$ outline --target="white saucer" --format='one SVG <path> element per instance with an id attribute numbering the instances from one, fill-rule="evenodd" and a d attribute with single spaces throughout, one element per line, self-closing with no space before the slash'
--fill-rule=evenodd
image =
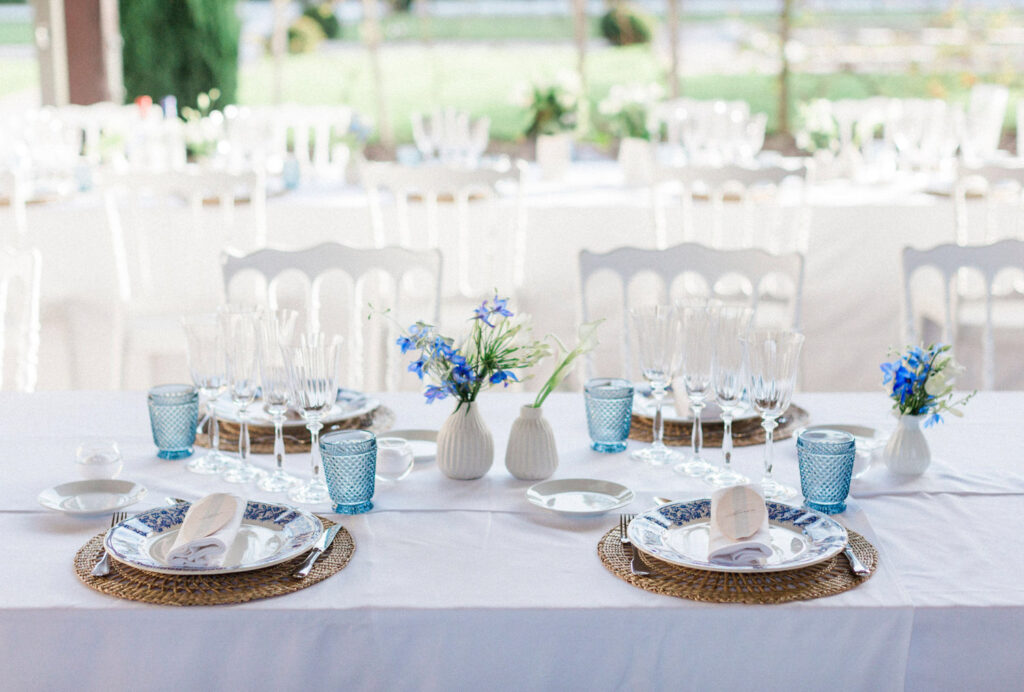
<path id="1" fill-rule="evenodd" d="M 144 497 L 147 491 L 146 487 L 130 481 L 109 479 L 95 479 L 70 482 L 58 485 L 41 492 L 37 498 L 38 502 L 46 508 L 74 515 L 92 515 L 112 512 L 134 504 Z"/>
<path id="2" fill-rule="evenodd" d="M 596 516 L 628 505 L 635 497 L 631 489 L 614 482 L 592 479 L 558 479 L 537 483 L 528 489 L 526 497 L 529 502 L 539 507 L 553 511 L 576 516 Z"/>
<path id="3" fill-rule="evenodd" d="M 433 461 L 436 457 L 437 449 L 436 443 L 438 431 L 422 429 L 418 430 L 408 429 L 404 430 L 390 430 L 378 436 L 383 437 L 395 437 L 407 440 L 413 452 L 415 462 L 421 462 Z"/>

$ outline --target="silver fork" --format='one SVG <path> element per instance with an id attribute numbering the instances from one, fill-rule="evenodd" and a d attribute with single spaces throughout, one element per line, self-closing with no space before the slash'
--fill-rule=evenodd
<path id="1" fill-rule="evenodd" d="M 94 576 L 101 577 L 109 576 L 110 571 L 110 560 L 108 551 L 104 550 L 103 554 L 90 573 Z M 127 518 L 127 512 L 117 512 L 112 515 L 110 527 L 112 528 Z"/>
<path id="2" fill-rule="evenodd" d="M 635 518 L 636 514 L 622 514 L 620 517 L 619 530 L 620 528 L 620 542 L 630 556 L 630 569 L 632 574 L 636 576 L 650 576 L 650 571 L 647 570 L 638 556 L 638 552 L 635 547 L 630 541 L 627 534 L 628 524 Z"/>

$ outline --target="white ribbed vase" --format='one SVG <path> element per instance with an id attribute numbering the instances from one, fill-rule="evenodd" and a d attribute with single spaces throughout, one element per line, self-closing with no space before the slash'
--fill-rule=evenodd
<path id="1" fill-rule="evenodd" d="M 474 402 L 464 404 L 449 416 L 439 430 L 437 441 L 437 461 L 439 469 L 450 478 L 460 480 L 470 480 L 479 478 L 486 474 L 493 462 L 494 448 L 492 436 L 482 419 Z"/>
<path id="2" fill-rule="evenodd" d="M 930 464 L 931 458 L 930 450 L 921 426 L 927 415 L 900 415 L 899 424 L 886 445 L 883 456 L 888 469 L 893 473 L 903 475 L 915 476 L 923 474 Z"/>
<path id="3" fill-rule="evenodd" d="M 509 472 L 519 480 L 541 480 L 550 477 L 557 468 L 558 460 L 555 438 L 550 425 L 544 417 L 542 408 L 523 405 L 519 416 L 512 425 L 506 451 L 505 464 Z"/>

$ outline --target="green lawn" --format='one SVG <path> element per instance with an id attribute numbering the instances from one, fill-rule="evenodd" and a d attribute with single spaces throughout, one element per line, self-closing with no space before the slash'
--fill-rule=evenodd
<path id="1" fill-rule="evenodd" d="M 0 22 L 0 45 L 17 44 L 27 44 L 32 42 L 32 24 L 25 22 Z"/>
<path id="2" fill-rule="evenodd" d="M 493 139 L 516 140 L 524 130 L 526 114 L 509 99 L 518 82 L 574 69 L 576 55 L 570 46 L 439 47 L 429 48 L 418 45 L 389 46 L 382 54 L 383 85 L 398 141 L 411 141 L 409 114 L 439 105 L 453 106 L 491 117 Z M 301 103 L 348 103 L 369 118 L 375 118 L 374 88 L 365 51 L 352 49 L 291 56 L 285 62 L 285 100 Z M 816 98 L 859 98 L 875 95 L 965 99 L 970 84 L 959 75 L 858 75 L 841 73 L 825 75 L 796 74 L 791 81 L 792 102 Z M 592 51 L 588 58 L 588 84 L 591 100 L 600 100 L 615 83 L 643 83 L 663 79 L 662 67 L 650 49 L 638 47 Z M 753 110 L 770 113 L 769 129 L 777 127 L 777 84 L 771 75 L 703 75 L 683 79 L 683 94 L 698 98 L 743 99 L 749 101 Z M 245 66 L 240 77 L 240 102 L 254 104 L 270 102 L 271 69 L 269 59 Z M 1024 96 L 1018 88 L 1010 103 Z"/>

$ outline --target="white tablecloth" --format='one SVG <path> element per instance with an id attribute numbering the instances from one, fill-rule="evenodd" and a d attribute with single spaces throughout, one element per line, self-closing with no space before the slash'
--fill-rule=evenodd
<path id="1" fill-rule="evenodd" d="M 525 397 L 506 393 L 484 394 L 480 407 L 494 434 L 498 462 L 484 479 L 464 483 L 445 479 L 429 461 L 396 485 L 378 484 L 373 512 L 341 519 L 358 546 L 350 566 L 327 581 L 290 595 L 238 606 L 178 609 L 127 602 L 93 592 L 78 582 L 70 566 L 74 553 L 88 538 L 106 527 L 106 519 L 69 517 L 40 509 L 33 498 L 43 487 L 75 478 L 74 447 L 86 435 L 112 436 L 121 443 L 126 462 L 122 476 L 146 484 L 150 493 L 135 509 L 158 505 L 166 495 L 189 497 L 236 486 L 186 472 L 182 464 L 155 458 L 143 395 L 115 392 L 0 394 L 0 442 L 4 469 L 0 495 L 0 524 L 5 550 L 0 566 L 0 664 L 6 689 L 323 689 L 645 689 L 654 687 L 869 690 L 1016 689 L 1024 672 L 1019 646 L 1024 639 L 1024 541 L 1019 518 L 1024 510 L 1024 474 L 1019 463 L 1024 394 L 981 394 L 969 405 L 968 417 L 927 432 L 937 462 L 926 476 L 886 493 L 881 467 L 857 483 L 845 522 L 876 543 L 882 566 L 867 584 L 834 597 L 779 606 L 705 605 L 641 591 L 610 575 L 597 558 L 596 543 L 617 517 L 570 519 L 535 508 L 523 499 L 529 483 L 513 480 L 500 463 L 509 427 Z M 596 477 L 622 482 L 638 491 L 629 511 L 645 510 L 654 495 L 684 498 L 708 495 L 703 483 L 633 463 L 626 454 L 600 455 L 588 449 L 582 399 L 577 394 L 555 394 L 544 407 L 558 437 L 560 465 L 554 477 Z M 888 401 L 879 394 L 798 394 L 814 421 L 891 425 Z M 396 428 L 437 428 L 450 409 L 446 404 L 424 405 L 416 394 L 384 396 L 397 415 Z M 786 482 L 797 483 L 794 444 L 789 440 L 777 444 L 777 475 Z M 737 464 L 746 473 L 757 474 L 762 446 L 738 449 Z M 293 455 L 288 468 L 304 472 L 305 459 Z M 278 498 L 249 488 L 250 498 Z"/>
<path id="2" fill-rule="evenodd" d="M 874 390 L 879 382 L 877 367 L 890 347 L 902 344 L 900 250 L 905 246 L 927 247 L 954 240 L 954 211 L 951 199 L 923 193 L 923 180 L 909 177 L 890 184 L 860 185 L 836 180 L 819 184 L 810 191 L 811 224 L 805 272 L 802 328 L 807 336 L 802 384 L 808 391 Z M 110 332 L 117 301 L 112 246 L 99 199 L 94 193 L 72 200 L 32 206 L 28 211 L 31 242 L 40 245 L 44 255 L 41 389 L 96 389 L 110 386 Z M 527 234 L 524 284 L 517 293 L 516 308 L 533 315 L 540 335 L 551 331 L 567 337 L 579 316 L 578 255 L 581 249 L 604 251 L 626 245 L 653 247 L 654 241 L 646 189 L 624 187 L 614 162 L 577 163 L 565 181 L 531 183 L 526 189 Z M 360 246 L 373 244 L 366 197 L 360 188 L 335 184 L 307 184 L 292 192 L 272 196 L 267 205 L 269 243 L 276 247 L 299 248 L 330 240 Z M 148 362 L 149 372 L 131 371 L 125 386 L 139 390 L 154 382 L 187 379 L 183 355 L 164 357 Z M 621 362 L 612 330 L 620 327 L 608 324 L 604 352 L 597 355 L 605 373 Z M 696 238 L 706 235 L 711 212 L 706 201 L 695 207 Z M 1004 388 L 1012 386 L 1018 374 L 1004 359 L 998 377 Z M 458 324 L 465 308 L 446 305 L 456 311 L 441 316 L 449 323 Z M 511 291 L 500 277 L 481 285 Z M 672 216 L 669 242 L 679 242 L 679 230 Z M 618 293 L 608 288 L 607 299 L 615 305 Z M 455 269 L 450 254 L 445 265 L 450 273 Z M 221 298 L 210 294 L 211 309 Z M 972 375 L 981 368 L 970 362 Z"/>

